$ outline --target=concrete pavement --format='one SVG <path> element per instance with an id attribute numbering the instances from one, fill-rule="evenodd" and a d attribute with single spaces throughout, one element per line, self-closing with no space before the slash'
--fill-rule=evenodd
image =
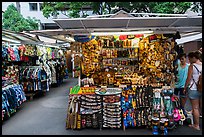
<path id="1" fill-rule="evenodd" d="M 34 97 L 33 101 L 24 102 L 21 106 L 19 110 L 11 117 L 7 120 L 2 123 L 2 135 L 152 135 L 151 130 L 149 129 L 127 129 L 124 131 L 121 129 L 101 129 L 103 130 L 95 129 L 71 130 L 66 130 L 65 125 L 66 125 L 66 121 L 68 102 L 68 93 L 70 86 L 73 86 L 77 84 L 77 78 L 70 78 L 66 80 L 65 79 L 63 84 L 59 87 L 53 88 L 44 96 Z M 193 129 L 186 126 L 181 126 L 169 132 L 169 135 L 202 135 L 202 131 L 197 131 Z M 189 102 L 187 102 L 189 108 Z M 201 130 L 202 128 L 202 122 L 201 124 Z"/>

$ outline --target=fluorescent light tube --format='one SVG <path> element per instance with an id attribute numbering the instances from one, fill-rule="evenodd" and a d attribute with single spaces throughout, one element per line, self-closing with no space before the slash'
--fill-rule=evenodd
<path id="1" fill-rule="evenodd" d="M 91 33 L 91 35 L 100 36 L 113 35 L 128 35 L 141 34 L 150 34 L 154 32 L 152 31 L 133 31 L 135 32 L 131 31 L 133 32 L 129 31 L 131 32 L 95 32 Z"/>

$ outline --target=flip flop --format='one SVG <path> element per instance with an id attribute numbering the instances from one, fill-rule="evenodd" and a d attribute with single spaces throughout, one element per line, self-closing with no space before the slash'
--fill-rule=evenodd
<path id="1" fill-rule="evenodd" d="M 200 130 L 200 127 L 196 127 L 195 125 L 190 125 L 188 126 L 197 130 Z"/>

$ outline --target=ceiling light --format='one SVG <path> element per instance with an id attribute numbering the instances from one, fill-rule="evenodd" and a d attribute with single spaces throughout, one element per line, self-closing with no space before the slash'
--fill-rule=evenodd
<path id="1" fill-rule="evenodd" d="M 71 42 L 75 42 L 74 38 L 67 36 L 69 37 L 66 37 L 67 40 Z"/>
<path id="2" fill-rule="evenodd" d="M 90 34 L 92 35 L 99 36 L 112 35 L 128 35 L 141 34 L 149 34 L 154 32 L 152 31 L 131 31 L 129 32 L 94 32 Z"/>

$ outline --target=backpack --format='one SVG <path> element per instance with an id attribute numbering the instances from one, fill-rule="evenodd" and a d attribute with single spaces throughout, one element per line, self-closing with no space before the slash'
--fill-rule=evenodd
<path id="1" fill-rule="evenodd" d="M 197 89 L 199 92 L 202 92 L 202 71 L 201 73 L 195 65 L 193 65 L 197 70 L 199 74 L 198 82 L 196 83 Z M 196 81 L 194 80 L 193 78 L 194 82 Z"/>

